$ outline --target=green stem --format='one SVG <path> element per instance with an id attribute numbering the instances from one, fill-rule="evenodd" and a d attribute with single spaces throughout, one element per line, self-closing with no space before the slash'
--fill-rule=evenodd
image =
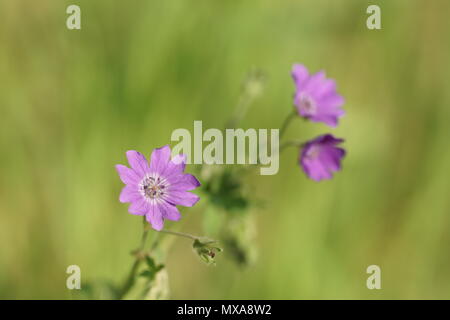
<path id="1" fill-rule="evenodd" d="M 294 140 L 291 140 L 287 141 L 280 146 L 280 153 L 285 149 L 288 147 L 292 146 L 295 147 L 302 147 L 304 144 L 304 142 Z"/>
<path id="2" fill-rule="evenodd" d="M 143 252 L 148 235 L 149 230 L 144 217 L 144 230 L 142 235 L 140 244 L 138 249 L 133 252 L 135 254 L 136 258 L 136 259 L 133 264 L 128 277 L 122 288 L 120 292 L 120 299 L 122 299 L 133 285 L 135 281 L 136 275 L 140 265 L 143 260 L 144 254 L 143 256 Z"/>
<path id="3" fill-rule="evenodd" d="M 179 232 L 167 230 L 163 229 L 164 230 L 160 230 L 160 232 L 177 236 L 187 238 L 193 240 L 198 240 L 202 238 L 197 236 L 196 236 L 186 233 Z"/>
<path id="4" fill-rule="evenodd" d="M 145 246 L 149 231 L 150 228 L 144 217 L 144 229 L 139 247 L 139 248 L 134 251 L 133 252 L 136 258 L 133 264 L 128 277 L 125 282 L 121 290 L 119 296 L 122 300 L 126 294 L 135 283 L 136 276 L 140 266 L 146 255 L 144 251 Z M 179 232 L 167 230 L 162 230 L 158 232 L 174 235 L 192 240 L 200 240 L 204 238 L 197 236 L 186 233 Z M 152 246 L 151 250 L 153 250 L 157 247 L 159 243 L 159 239 L 156 239 Z M 211 243 L 216 241 L 212 240 L 211 239 Z"/>
<path id="5" fill-rule="evenodd" d="M 243 84 L 242 91 L 240 95 L 235 109 L 231 118 L 227 122 L 225 128 L 234 128 L 240 123 L 247 113 L 255 99 L 260 95 L 264 84 L 264 75 L 260 72 L 256 70 L 252 70 L 247 76 Z"/>
<path id="6" fill-rule="evenodd" d="M 279 136 L 280 140 L 281 139 L 292 120 L 296 117 L 297 113 L 296 110 L 293 110 L 285 119 L 280 129 Z"/>

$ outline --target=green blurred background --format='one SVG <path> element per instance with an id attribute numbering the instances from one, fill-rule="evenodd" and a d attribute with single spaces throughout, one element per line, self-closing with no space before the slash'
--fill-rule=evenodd
<path id="1" fill-rule="evenodd" d="M 288 131 L 288 137 L 310 138 L 327 132 L 346 139 L 344 168 L 333 180 L 317 183 L 307 179 L 297 165 L 297 152 L 293 148 L 282 155 L 278 175 L 253 177 L 254 193 L 265 205 L 255 210 L 257 261 L 246 269 L 235 266 L 225 254 L 218 257 L 217 267 L 207 267 L 193 254 L 188 241 L 176 238 L 166 259 L 172 299 L 212 299 L 253 298 L 258 299 L 353 298 L 372 299 L 450 298 L 450 151 L 448 147 L 450 111 L 450 2 L 446 0 L 337 1 L 333 0 L 281 1 L 141 0 L 119 1 L 0 0 L 0 298 L 51 299 L 72 298 L 65 285 L 67 265 L 80 265 L 83 281 L 102 280 L 123 281 L 133 261 L 128 252 L 137 246 L 141 235 L 141 218 L 127 214 L 127 206 L 117 201 L 122 185 L 113 165 L 126 162 L 124 151 L 133 148 L 149 155 L 153 148 L 169 143 L 171 132 L 177 128 L 192 128 L 194 120 L 203 120 L 203 126 L 221 128 L 235 107 L 242 82 L 251 68 L 263 69 L 267 77 L 265 89 L 241 124 L 243 128 L 277 128 L 292 107 L 293 84 L 289 73 L 293 62 L 305 63 L 313 72 L 322 69 L 337 80 L 339 92 L 346 98 L 346 114 L 337 129 L 297 120 Z M 202 210 L 183 209 L 182 231 L 202 234 Z M 82 7 L 82 30 L 67 30 L 65 10 L 70 3 Z M 381 5 L 383 30 L 366 29 L 366 7 L 371 4 Z M 366 289 L 366 268 L 374 263 L 382 269 L 382 290 Z"/>

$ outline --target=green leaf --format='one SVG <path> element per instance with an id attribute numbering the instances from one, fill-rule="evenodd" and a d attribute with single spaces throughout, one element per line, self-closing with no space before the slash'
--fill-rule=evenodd
<path id="1" fill-rule="evenodd" d="M 228 211 L 241 211 L 245 209 L 249 206 L 249 202 L 244 192 L 243 187 L 244 187 L 241 180 L 242 176 L 229 169 L 221 172 L 216 176 L 212 177 L 208 183 L 206 183 L 204 190 L 210 197 L 211 201 L 215 206 L 220 207 Z"/>
<path id="2" fill-rule="evenodd" d="M 145 270 L 141 272 L 139 276 L 144 277 L 146 277 L 151 280 L 154 278 L 155 274 L 155 272 L 153 271 L 147 270 Z"/>
<path id="3" fill-rule="evenodd" d="M 149 257 L 151 256 L 146 256 L 145 261 L 146 259 L 147 266 L 148 266 L 150 270 L 154 270 L 155 268 L 155 263 L 153 259 L 154 258 Z"/>
<path id="4" fill-rule="evenodd" d="M 161 270 L 165 267 L 163 264 L 158 265 L 155 269 L 155 273 L 159 272 Z"/>

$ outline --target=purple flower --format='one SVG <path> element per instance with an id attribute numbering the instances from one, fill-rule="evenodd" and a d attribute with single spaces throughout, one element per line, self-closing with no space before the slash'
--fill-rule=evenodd
<path id="1" fill-rule="evenodd" d="M 319 181 L 323 179 L 332 179 L 332 172 L 341 170 L 341 160 L 347 152 L 343 149 L 336 146 L 345 140 L 333 137 L 331 134 L 325 134 L 305 143 L 300 153 L 300 164 L 307 175 L 312 179 L 316 181 Z"/>
<path id="2" fill-rule="evenodd" d="M 340 107 L 344 104 L 344 99 L 336 91 L 336 86 L 335 81 L 331 79 L 327 79 L 323 71 L 310 75 L 307 68 L 303 65 L 295 64 L 292 70 L 292 75 L 296 88 L 296 92 L 294 98 L 294 104 L 299 115 L 314 122 L 322 122 L 332 127 L 336 127 L 338 122 L 338 117 L 344 116 L 345 112 Z"/>
<path id="3" fill-rule="evenodd" d="M 126 152 L 127 158 L 131 168 L 121 165 L 115 165 L 121 179 L 126 185 L 122 190 L 119 198 L 120 202 L 131 202 L 128 210 L 131 214 L 145 216 L 147 220 L 155 230 L 162 230 L 165 219 L 176 221 L 182 217 L 176 206 L 177 205 L 191 207 L 199 200 L 198 196 L 187 191 L 197 188 L 201 184 L 193 175 L 184 173 L 186 159 L 185 155 L 178 155 L 170 159 L 171 152 L 170 147 L 167 145 L 152 151 L 150 164 L 141 153 L 133 150 Z"/>

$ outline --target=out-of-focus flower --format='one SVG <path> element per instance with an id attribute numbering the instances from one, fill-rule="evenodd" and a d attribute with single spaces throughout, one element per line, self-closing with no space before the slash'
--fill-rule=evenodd
<path id="1" fill-rule="evenodd" d="M 336 84 L 334 80 L 326 78 L 324 71 L 319 71 L 318 73 L 310 75 L 307 68 L 303 65 L 299 64 L 294 64 L 292 71 L 292 75 L 296 88 L 294 99 L 294 104 L 299 115 L 314 122 L 322 122 L 332 127 L 336 127 L 338 123 L 338 118 L 346 113 L 340 108 L 344 103 L 344 99 L 336 91 Z"/>
<path id="2" fill-rule="evenodd" d="M 199 182 L 193 175 L 184 173 L 186 158 L 184 155 L 177 155 L 172 159 L 170 158 L 171 152 L 170 147 L 167 145 L 160 148 L 154 149 L 151 155 L 150 165 L 142 154 L 133 150 L 126 152 L 127 158 L 131 168 L 121 165 L 116 165 L 116 168 L 122 181 L 126 184 L 121 193 L 119 198 L 120 202 L 131 202 L 128 210 L 131 214 L 145 216 L 147 220 L 155 230 L 162 230 L 165 219 L 176 221 L 182 217 L 176 206 L 177 205 L 191 207 L 199 200 L 198 196 L 188 191 L 192 190 L 200 186 Z"/>
<path id="3" fill-rule="evenodd" d="M 332 173 L 341 169 L 341 160 L 347 152 L 343 149 L 336 146 L 345 140 L 333 137 L 331 134 L 320 136 L 304 144 L 304 145 L 300 152 L 300 164 L 307 175 L 312 179 L 316 181 L 319 181 L 323 179 L 332 179 Z"/>

